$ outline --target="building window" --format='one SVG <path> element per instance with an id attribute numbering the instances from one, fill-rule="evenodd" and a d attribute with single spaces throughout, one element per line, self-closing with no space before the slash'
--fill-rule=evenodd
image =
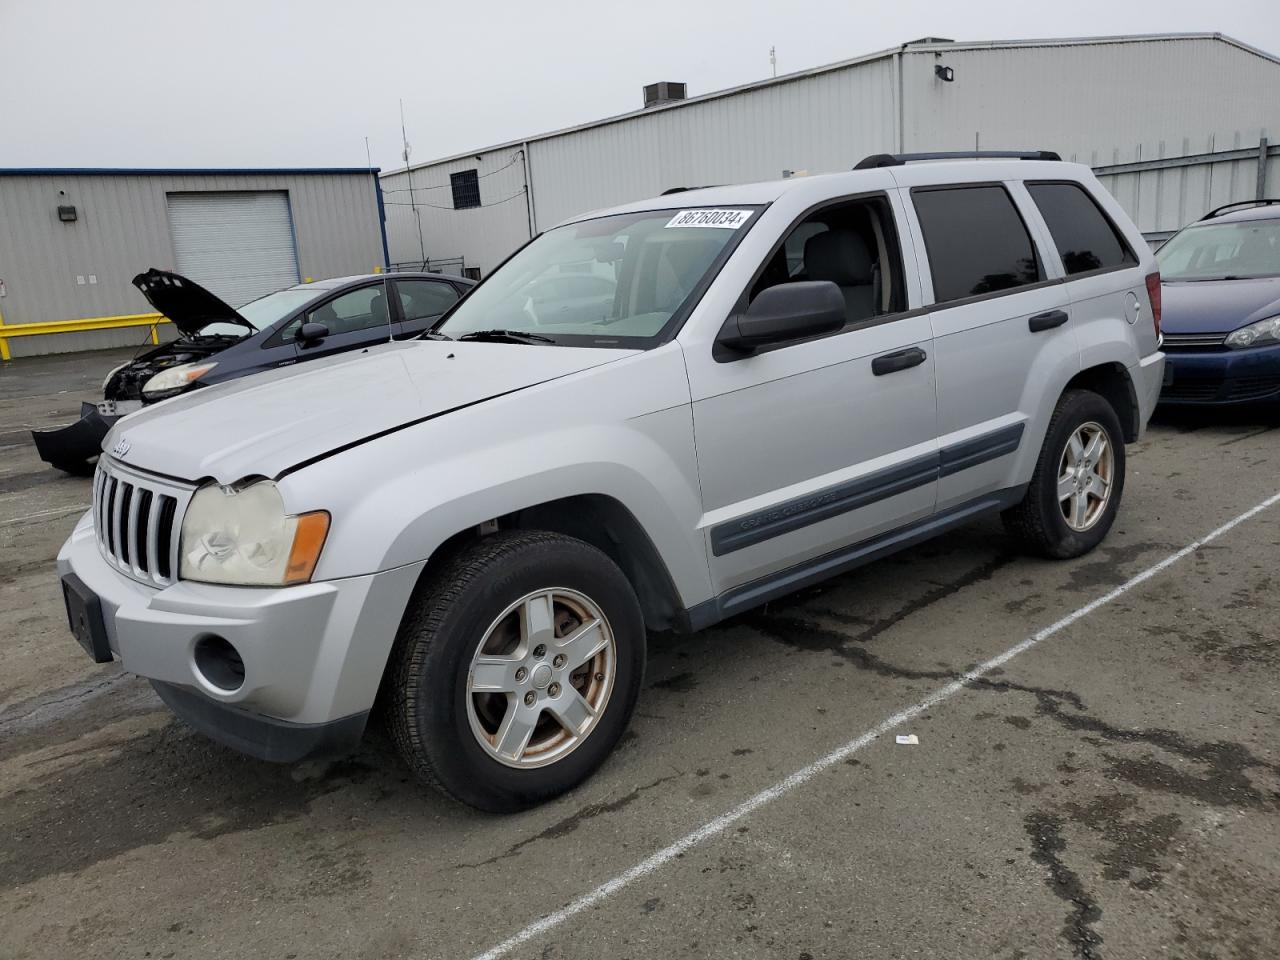
<path id="1" fill-rule="evenodd" d="M 460 209 L 472 208 L 481 206 L 477 170 L 473 169 L 450 174 L 454 209 Z"/>

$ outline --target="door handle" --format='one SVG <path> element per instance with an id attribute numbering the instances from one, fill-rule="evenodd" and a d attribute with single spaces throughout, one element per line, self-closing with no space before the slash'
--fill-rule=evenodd
<path id="1" fill-rule="evenodd" d="M 1040 332 L 1061 326 L 1068 321 L 1068 313 L 1062 310 L 1051 310 L 1031 317 L 1028 321 L 1030 332 Z"/>
<path id="2" fill-rule="evenodd" d="M 923 363 L 927 356 L 924 350 L 917 347 L 913 347 L 874 358 L 871 365 L 873 375 L 880 376 L 917 366 Z"/>

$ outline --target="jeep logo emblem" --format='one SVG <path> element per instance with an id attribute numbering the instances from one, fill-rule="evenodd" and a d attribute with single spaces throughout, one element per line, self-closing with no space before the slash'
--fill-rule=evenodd
<path id="1" fill-rule="evenodd" d="M 123 458 L 129 452 L 131 445 L 127 439 L 123 437 L 116 442 L 112 449 L 112 454 L 118 458 Z"/>

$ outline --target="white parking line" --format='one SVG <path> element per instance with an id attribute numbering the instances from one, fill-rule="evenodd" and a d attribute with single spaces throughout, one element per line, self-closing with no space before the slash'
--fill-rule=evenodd
<path id="1" fill-rule="evenodd" d="M 970 684 L 1103 606 L 1107 605 L 1184 558 L 1202 546 L 1216 539 L 1280 501 L 1277 493 L 1126 581 L 1117 587 L 971 670 L 958 679 L 940 688 L 919 702 L 889 717 L 874 727 L 649 856 L 637 864 L 559 909 L 533 922 L 512 936 L 473 959 L 478 960 L 497 960 L 536 937 L 559 926 L 579 913 L 608 899 L 629 885 L 664 866 L 686 851 L 722 833 L 732 825 L 754 811 L 780 798 L 858 751 L 878 738 L 962 691 Z"/>
<path id="2" fill-rule="evenodd" d="M 0 520 L 0 526 L 28 522 L 40 519 L 63 515 L 74 512 L 82 512 L 89 509 L 89 505 L 83 504 L 47 510 L 4 520 Z"/>

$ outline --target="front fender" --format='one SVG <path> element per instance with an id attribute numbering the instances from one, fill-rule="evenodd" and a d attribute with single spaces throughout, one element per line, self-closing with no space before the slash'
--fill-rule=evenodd
<path id="1" fill-rule="evenodd" d="M 701 510 L 687 379 L 679 346 L 671 344 L 605 368 L 477 405 L 361 445 L 287 476 L 280 483 L 289 510 L 328 509 L 334 519 L 315 578 L 332 580 L 426 561 L 447 538 L 492 519 L 566 497 L 593 494 L 611 497 L 629 510 L 650 537 L 686 608 L 712 595 L 704 545 L 696 529 Z"/>

